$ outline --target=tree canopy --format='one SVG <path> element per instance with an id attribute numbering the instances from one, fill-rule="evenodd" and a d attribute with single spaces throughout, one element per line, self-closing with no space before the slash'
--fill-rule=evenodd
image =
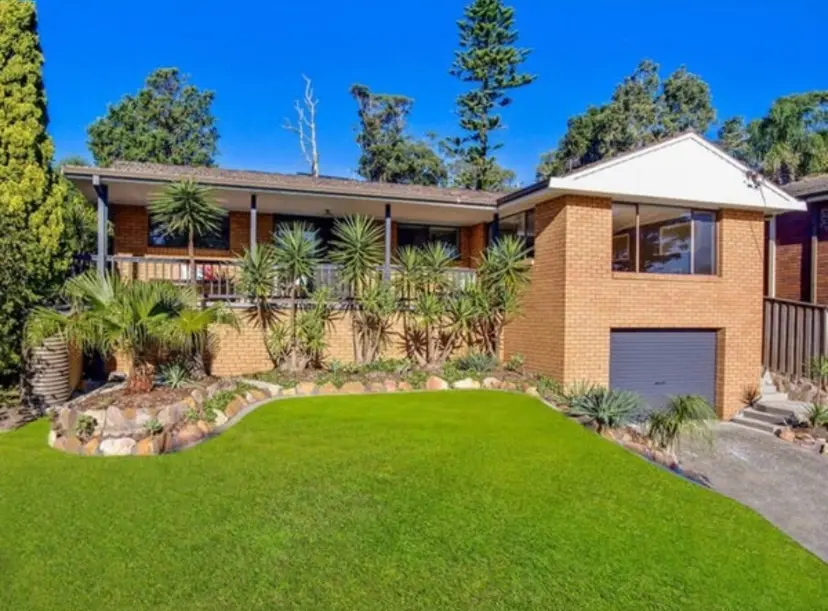
<path id="1" fill-rule="evenodd" d="M 464 136 L 447 139 L 446 145 L 452 156 L 458 160 L 452 182 L 457 186 L 479 190 L 502 190 L 514 179 L 514 174 L 500 167 L 493 153 L 504 145 L 492 140 L 492 133 L 505 128 L 502 115 L 497 111 L 513 103 L 508 91 L 530 84 L 537 76 L 519 71 L 531 50 L 517 47 L 518 33 L 514 26 L 515 8 L 505 6 L 501 0 L 474 0 L 464 11 L 464 18 L 457 22 L 460 34 L 459 47 L 449 73 L 465 83 L 474 83 L 474 88 L 457 97 L 457 111 Z"/>
<path id="2" fill-rule="evenodd" d="M 569 119 L 566 132 L 555 149 L 543 155 L 536 172 L 539 178 L 562 174 L 587 164 L 628 151 L 634 150 L 691 129 L 701 133 L 706 132 L 715 121 L 716 115 L 707 83 L 681 66 L 662 83 L 658 73 L 659 65 L 649 60 L 643 60 L 633 73 L 617 85 L 609 102 L 600 106 L 591 106 L 582 114 Z"/>
<path id="3" fill-rule="evenodd" d="M 135 95 L 128 95 L 116 104 L 109 106 L 106 115 L 93 123 L 88 130 L 88 143 L 96 164 L 106 166 L 117 160 L 149 162 L 196 166 L 214 166 L 217 150 L 218 133 L 211 107 L 214 100 L 214 92 L 199 89 L 188 83 L 188 78 L 180 73 L 177 68 L 161 68 L 149 75 L 142 90 Z"/>
<path id="4" fill-rule="evenodd" d="M 373 93 L 366 85 L 355 84 L 351 88 L 351 94 L 357 102 L 360 127 L 356 139 L 361 151 L 358 163 L 358 174 L 370 181 L 406 184 L 443 185 L 448 178 L 445 164 L 428 143 L 416 140 L 406 133 L 406 122 L 413 105 L 413 99 L 401 95 Z"/>

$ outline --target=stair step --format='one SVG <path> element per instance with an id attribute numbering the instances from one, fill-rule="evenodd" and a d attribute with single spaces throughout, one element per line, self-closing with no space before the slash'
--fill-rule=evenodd
<path id="1" fill-rule="evenodd" d="M 789 400 L 787 393 L 782 393 L 774 390 L 770 392 L 766 391 L 761 393 L 760 401 L 785 401 Z"/>
<path id="2" fill-rule="evenodd" d="M 775 430 L 780 427 L 766 422 L 741 417 L 743 416 L 738 416 L 730 422 L 770 434 L 774 434 Z"/>
<path id="3" fill-rule="evenodd" d="M 762 399 L 753 407 L 757 411 L 763 412 L 786 418 L 795 417 L 796 412 L 790 401 L 775 401 Z"/>
<path id="4" fill-rule="evenodd" d="M 788 414 L 783 415 L 775 412 L 769 412 L 758 409 L 750 408 L 746 408 L 741 415 L 744 418 L 755 420 L 780 426 L 784 426 L 786 424 L 785 420 Z"/>

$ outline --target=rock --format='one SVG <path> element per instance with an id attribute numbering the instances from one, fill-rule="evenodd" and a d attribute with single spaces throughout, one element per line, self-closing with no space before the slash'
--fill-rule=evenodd
<path id="1" fill-rule="evenodd" d="M 410 383 L 406 382 L 407 381 L 403 381 L 399 383 L 397 387 L 399 391 L 408 392 L 409 392 L 414 390 Z"/>
<path id="2" fill-rule="evenodd" d="M 486 389 L 498 389 L 501 387 L 501 383 L 499 379 L 492 377 L 486 377 L 482 382 L 482 387 Z"/>
<path id="3" fill-rule="evenodd" d="M 295 397 L 297 393 L 295 388 L 284 388 L 281 392 L 281 396 L 284 397 Z"/>
<path id="4" fill-rule="evenodd" d="M 814 440 L 813 436 L 807 433 L 796 433 L 795 437 L 797 441 L 800 441 L 806 443 L 810 443 L 814 441 Z"/>
<path id="5" fill-rule="evenodd" d="M 363 384 L 359 382 L 355 381 L 351 381 L 346 383 L 341 387 L 340 392 L 348 394 L 360 394 L 365 392 L 366 390 Z"/>
<path id="6" fill-rule="evenodd" d="M 163 441 L 161 436 L 150 436 L 138 441 L 135 447 L 135 454 L 142 456 L 150 456 L 159 454 L 161 450 Z"/>
<path id="7" fill-rule="evenodd" d="M 173 442 L 173 444 L 176 449 L 180 449 L 188 446 L 201 439 L 204 435 L 201 429 L 196 424 L 188 424 L 176 433 Z"/>
<path id="8" fill-rule="evenodd" d="M 269 398 L 268 394 L 262 390 L 258 389 L 252 389 L 246 393 L 245 397 L 249 404 L 256 403 L 265 399 Z"/>
<path id="9" fill-rule="evenodd" d="M 126 437 L 105 439 L 100 443 L 99 449 L 101 453 L 107 456 L 123 456 L 132 454 L 132 452 L 136 444 L 134 439 Z"/>
<path id="10" fill-rule="evenodd" d="M 828 455 L 828 441 L 824 442 L 823 442 L 820 448 L 819 453 L 823 455 Z"/>
<path id="11" fill-rule="evenodd" d="M 228 418 L 223 411 L 219 410 L 215 410 L 215 415 L 214 426 L 217 427 L 223 426 L 228 420 Z"/>
<path id="12" fill-rule="evenodd" d="M 432 376 L 427 379 L 425 388 L 430 391 L 439 390 L 444 390 L 450 387 L 448 383 L 443 379 L 436 376 Z"/>
<path id="13" fill-rule="evenodd" d="M 89 410 L 85 412 L 86 415 L 95 419 L 96 425 L 94 430 L 96 435 L 102 433 L 105 417 L 106 419 L 106 410 Z"/>
<path id="14" fill-rule="evenodd" d="M 525 389 L 525 394 L 535 397 L 540 397 L 540 395 L 536 387 L 532 386 L 527 386 Z"/>
<path id="15" fill-rule="evenodd" d="M 54 447 L 55 443 L 57 439 L 57 434 L 55 430 L 54 429 L 50 429 L 49 434 L 48 432 L 47 442 L 50 447 Z"/>
<path id="16" fill-rule="evenodd" d="M 383 383 L 384 388 L 386 393 L 387 392 L 394 392 L 397 390 L 398 386 L 396 381 L 394 380 L 385 380 Z"/>
<path id="17" fill-rule="evenodd" d="M 137 410 L 134 408 L 126 408 L 120 411 L 124 419 L 130 421 L 135 421 L 137 414 Z"/>
<path id="18" fill-rule="evenodd" d="M 245 400 L 239 396 L 235 396 L 230 402 L 223 410 L 225 414 L 228 419 L 232 418 L 242 410 L 246 405 Z"/>
<path id="19" fill-rule="evenodd" d="M 83 447 L 83 452 L 86 456 L 90 456 L 95 455 L 98 451 L 101 441 L 100 437 L 92 437 Z"/>
<path id="20" fill-rule="evenodd" d="M 63 438 L 65 439 L 63 450 L 66 452 L 76 454 L 80 453 L 82 449 L 84 444 L 80 439 L 75 436 L 68 436 Z"/>
<path id="21" fill-rule="evenodd" d="M 339 392 L 339 388 L 337 388 L 333 383 L 329 382 L 317 388 L 318 394 L 327 395 L 331 394 L 335 394 Z"/>
<path id="22" fill-rule="evenodd" d="M 184 399 L 181 403 L 184 407 L 185 411 L 188 409 L 195 409 L 199 407 L 198 402 L 191 396 Z"/>
<path id="23" fill-rule="evenodd" d="M 199 420 L 196 424 L 205 436 L 206 435 L 210 433 L 212 429 L 211 428 L 211 424 L 204 420 Z"/>
<path id="24" fill-rule="evenodd" d="M 317 389 L 316 385 L 312 382 L 302 382 L 296 385 L 296 394 L 301 395 L 314 395 Z"/>
<path id="25" fill-rule="evenodd" d="M 195 389 L 190 394 L 191 397 L 198 405 L 202 405 L 206 399 L 205 392 L 200 389 Z"/>
<path id="26" fill-rule="evenodd" d="M 452 386 L 455 389 L 480 389 L 480 383 L 472 378 L 465 378 L 455 382 Z"/>
<path id="27" fill-rule="evenodd" d="M 369 392 L 386 392 L 386 386 L 381 382 L 371 382 L 368 387 Z M 394 384 L 394 389 L 396 389 L 396 384 Z"/>
<path id="28" fill-rule="evenodd" d="M 500 384 L 500 389 L 508 391 L 515 391 L 517 390 L 517 386 L 515 383 L 506 381 Z"/>
<path id="29" fill-rule="evenodd" d="M 69 408 L 64 408 L 59 411 L 57 421 L 59 426 L 62 431 L 68 434 L 72 434 L 74 433 L 77 416 L 76 410 Z"/>
<path id="30" fill-rule="evenodd" d="M 777 435 L 782 441 L 792 442 L 796 439 L 796 435 L 792 429 L 788 428 L 785 428 L 777 431 Z"/>
<path id="31" fill-rule="evenodd" d="M 272 397 L 279 396 L 282 390 L 281 385 L 273 384 L 259 380 L 245 379 L 244 382 L 251 385 L 264 392 L 267 396 Z"/>
<path id="32" fill-rule="evenodd" d="M 102 430 L 102 434 L 112 436 L 122 436 L 130 434 L 133 432 L 132 422 L 124 417 L 123 411 L 116 407 L 107 407 L 106 414 L 105 423 Z"/>
<path id="33" fill-rule="evenodd" d="M 148 408 L 142 408 L 137 411 L 134 421 L 136 427 L 142 429 L 146 428 L 146 426 L 153 418 Z"/>

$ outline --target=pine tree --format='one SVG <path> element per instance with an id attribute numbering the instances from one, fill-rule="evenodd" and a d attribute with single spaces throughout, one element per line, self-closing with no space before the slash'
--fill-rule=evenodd
<path id="1" fill-rule="evenodd" d="M 52 170 L 53 144 L 46 131 L 48 121 L 42 74 L 43 57 L 37 32 L 37 19 L 34 4 L 28 0 L 0 0 L 0 385 L 12 382 L 21 364 L 21 334 L 26 315 L 32 306 L 53 295 L 59 286 L 69 262 L 64 233 L 64 211 L 69 185 Z"/>
<path id="2" fill-rule="evenodd" d="M 518 70 L 531 51 L 514 46 L 519 34 L 514 28 L 514 9 L 503 5 L 502 0 L 475 0 L 464 10 L 464 19 L 458 21 L 460 36 L 460 50 L 456 52 L 450 74 L 467 83 L 475 83 L 477 87 L 457 97 L 457 103 L 461 129 L 467 132 L 466 136 L 449 140 L 448 147 L 461 162 L 461 170 L 453 180 L 459 186 L 481 190 L 501 189 L 508 173 L 498 166 L 493 153 L 502 147 L 502 143 L 493 142 L 491 133 L 504 128 L 502 117 L 497 111 L 511 104 L 510 90 L 530 84 L 537 77 Z"/>

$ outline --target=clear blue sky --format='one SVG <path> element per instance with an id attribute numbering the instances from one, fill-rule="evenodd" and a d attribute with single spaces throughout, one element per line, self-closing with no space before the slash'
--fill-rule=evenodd
<path id="1" fill-rule="evenodd" d="M 407 94 L 416 100 L 409 127 L 416 136 L 432 130 L 443 136 L 457 133 L 453 101 L 463 86 L 447 74 L 457 42 L 456 20 L 461 16 L 465 0 L 424 0 L 398 3 L 385 0 L 330 1 L 240 0 L 233 2 L 182 0 L 144 0 L 140 2 L 39 0 L 40 33 L 46 59 L 45 74 L 52 134 L 59 158 L 71 154 L 86 154 L 86 127 L 112 103 L 140 88 L 146 75 L 159 66 L 177 66 L 190 75 L 197 86 L 216 90 L 215 112 L 221 137 L 219 163 L 225 167 L 291 172 L 306 170 L 293 135 L 280 128 L 284 117 L 292 117 L 292 101 L 302 94 L 302 73 L 313 78 L 320 101 L 319 111 L 321 167 L 324 174 L 351 176 L 359 153 L 354 142 L 355 105 L 348 93 L 349 85 L 360 81 L 376 91 Z M 609 98 L 614 86 L 645 57 L 661 63 L 663 77 L 682 63 L 709 82 L 720 119 L 739 113 L 749 118 L 761 116 L 777 96 L 828 86 L 828 48 L 825 41 L 828 3 L 819 0 L 666 2 L 662 0 L 625 2 L 599 1 L 566 3 L 546 0 L 514 0 L 521 45 L 534 49 L 525 68 L 539 76 L 537 82 L 516 92 L 513 106 L 504 111 L 507 129 L 499 134 L 506 146 L 498 153 L 502 164 L 517 171 L 521 182 L 532 182 L 539 154 L 553 147 L 565 129 L 567 118 Z"/>

